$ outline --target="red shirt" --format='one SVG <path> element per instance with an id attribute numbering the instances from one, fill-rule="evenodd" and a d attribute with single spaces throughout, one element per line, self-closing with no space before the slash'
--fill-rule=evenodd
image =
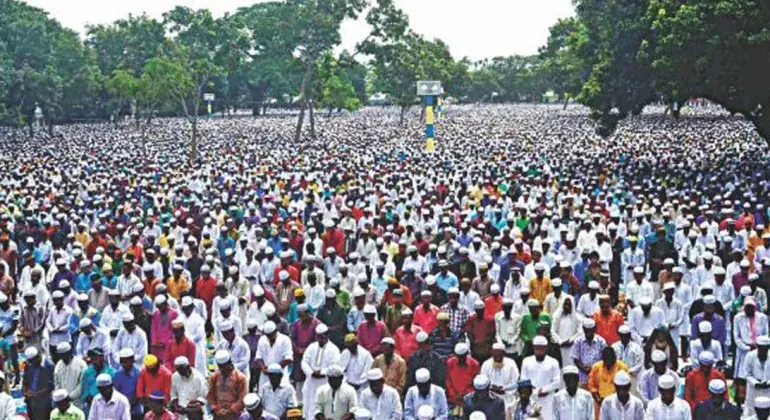
<path id="1" fill-rule="evenodd" d="M 344 246 L 344 235 L 342 231 L 338 228 L 333 229 L 325 232 L 322 237 L 323 243 L 323 256 L 326 257 L 327 255 L 326 250 L 330 247 L 334 248 L 338 257 L 345 257 Z"/>
<path id="2" fill-rule="evenodd" d="M 145 368 L 141 371 L 138 379 L 137 386 L 136 395 L 138 399 L 149 397 L 152 392 L 160 390 L 160 391 L 164 392 L 166 404 L 169 400 L 171 383 L 171 372 L 166 367 L 161 365 L 155 375 L 153 375 Z"/>
<path id="3" fill-rule="evenodd" d="M 174 362 L 177 357 L 181 356 L 185 356 L 188 360 L 191 367 L 194 368 L 195 366 L 196 349 L 195 345 L 187 336 L 183 336 L 182 341 L 179 343 L 174 339 L 168 344 L 167 351 L 164 361 L 164 366 L 172 373 L 175 371 Z"/>
<path id="4" fill-rule="evenodd" d="M 279 275 L 282 270 L 288 271 L 290 279 L 300 284 L 300 273 L 298 269 L 292 265 L 288 265 L 285 269 L 281 264 L 274 269 L 274 286 L 276 286 L 280 283 L 280 279 Z"/>
<path id="5" fill-rule="evenodd" d="M 211 308 L 213 300 L 216 294 L 216 281 L 213 277 L 209 276 L 210 277 L 201 277 L 196 283 L 196 288 L 195 292 L 200 299 L 203 300 L 206 305 L 210 319 L 211 313 Z"/>
<path id="6" fill-rule="evenodd" d="M 413 323 L 423 329 L 428 334 L 438 327 L 437 316 L 441 309 L 436 306 L 431 304 L 428 310 L 424 310 L 424 305 L 421 304 L 415 308 L 413 315 Z"/>
<path id="7" fill-rule="evenodd" d="M 495 314 L 502 311 L 502 304 L 503 298 L 499 295 L 489 295 L 484 301 L 485 306 L 484 315 L 484 319 L 494 321 Z"/>
<path id="8" fill-rule="evenodd" d="M 404 305 L 412 307 L 413 299 L 410 289 L 403 285 L 399 285 L 403 293 L 402 296 L 402 301 Z M 393 294 L 392 289 L 388 288 L 384 293 L 381 302 L 381 306 L 391 306 L 395 305 L 394 295 Z"/>
<path id="9" fill-rule="evenodd" d="M 685 380 L 685 400 L 689 403 L 692 410 L 694 410 L 697 404 L 711 398 L 708 388 L 708 384 L 710 380 L 717 379 L 725 380 L 724 374 L 715 368 L 712 367 L 709 377 L 705 377 L 702 371 L 698 367 L 688 373 Z M 726 399 L 729 397 L 726 390 L 724 394 Z"/>
<path id="10" fill-rule="evenodd" d="M 620 340 L 618 330 L 624 323 L 624 317 L 617 310 L 612 310 L 608 316 L 604 316 L 600 310 L 594 314 L 593 318 L 596 324 L 596 334 L 604 338 L 608 346 L 610 346 Z"/>
<path id="11" fill-rule="evenodd" d="M 380 341 L 388 335 L 387 325 L 381 321 L 375 321 L 373 326 L 370 326 L 368 322 L 364 321 L 359 327 L 356 334 L 360 345 L 370 352 L 374 356 L 380 354 Z"/>
<path id="12" fill-rule="evenodd" d="M 474 391 L 472 383 L 474 378 L 479 374 L 480 370 L 479 363 L 469 355 L 466 355 L 466 365 L 460 365 L 459 360 L 457 356 L 452 356 L 446 363 L 446 379 L 447 399 L 450 404 L 459 405 L 463 404 L 463 396 Z"/>
<path id="13" fill-rule="evenodd" d="M 409 360 L 410 356 L 418 349 L 418 344 L 416 340 L 416 335 L 423 330 L 420 326 L 412 325 L 409 331 L 402 326 L 398 327 L 395 332 L 393 338 L 395 342 L 395 352 L 405 360 Z"/>

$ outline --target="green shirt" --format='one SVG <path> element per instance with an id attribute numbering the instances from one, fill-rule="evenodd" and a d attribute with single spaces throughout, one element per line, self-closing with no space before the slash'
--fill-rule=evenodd
<path id="1" fill-rule="evenodd" d="M 537 335 L 537 329 L 540 322 L 545 321 L 550 324 L 552 318 L 547 313 L 541 312 L 538 320 L 533 320 L 531 313 L 525 314 L 522 318 L 520 332 L 520 338 L 522 342 L 526 344 L 531 342 L 533 338 Z"/>
<path id="2" fill-rule="evenodd" d="M 83 412 L 78 408 L 71 404 L 67 411 L 62 413 L 57 407 L 52 411 L 50 419 L 53 420 L 85 420 L 85 416 Z"/>

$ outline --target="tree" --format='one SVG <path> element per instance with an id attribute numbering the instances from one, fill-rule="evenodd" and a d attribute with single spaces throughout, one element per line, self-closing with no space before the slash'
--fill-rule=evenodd
<path id="1" fill-rule="evenodd" d="M 191 165 L 197 160 L 198 138 L 197 126 L 204 88 L 210 85 L 213 78 L 223 74 L 223 70 L 215 63 L 215 55 L 218 45 L 216 22 L 209 11 L 204 9 L 196 11 L 189 8 L 179 6 L 164 15 L 164 22 L 170 33 L 176 37 L 171 41 L 170 58 L 159 60 L 159 71 L 166 74 L 172 84 L 161 90 L 167 92 L 182 108 L 185 117 L 191 125 L 191 141 L 189 159 Z"/>
<path id="2" fill-rule="evenodd" d="M 98 66 L 103 74 L 111 75 L 118 69 L 126 71 L 136 77 L 140 76 L 146 63 L 150 58 L 159 57 L 163 52 L 166 41 L 166 34 L 162 22 L 143 14 L 138 16 L 129 15 L 126 19 L 120 19 L 109 25 L 95 25 L 87 27 L 86 43 L 94 52 Z"/>
<path id="3" fill-rule="evenodd" d="M 361 104 L 352 82 L 349 78 L 344 66 L 350 63 L 342 63 L 341 60 L 337 60 L 331 52 L 327 52 L 317 63 L 314 78 L 316 85 L 313 90 L 318 92 L 317 105 L 321 108 L 327 109 L 330 115 L 336 109 L 354 110 L 360 108 Z"/>
<path id="4" fill-rule="evenodd" d="M 127 71 L 118 69 L 114 71 L 111 78 L 106 81 L 106 88 L 113 99 L 113 105 L 114 109 L 113 113 L 114 123 L 117 128 L 118 120 L 121 110 L 132 100 L 136 99 L 139 85 L 139 80 Z"/>
<path id="5" fill-rule="evenodd" d="M 547 44 L 539 49 L 539 55 L 542 65 L 542 76 L 547 86 L 553 90 L 563 99 L 565 109 L 568 104 L 569 100 L 577 97 L 590 72 L 590 68 L 583 58 L 584 54 L 581 53 L 588 43 L 587 35 L 585 27 L 577 18 L 572 18 L 561 19 L 550 28 Z"/>

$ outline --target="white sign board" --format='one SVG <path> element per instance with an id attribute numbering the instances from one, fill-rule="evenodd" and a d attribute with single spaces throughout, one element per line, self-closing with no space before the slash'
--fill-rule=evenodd
<path id="1" fill-rule="evenodd" d="M 420 96 L 439 95 L 443 94 L 443 88 L 440 81 L 417 81 L 416 84 L 417 91 L 417 95 Z"/>
<path id="2" fill-rule="evenodd" d="M 203 99 L 206 101 L 214 101 L 215 99 L 215 94 L 213 93 L 204 93 L 203 95 Z"/>

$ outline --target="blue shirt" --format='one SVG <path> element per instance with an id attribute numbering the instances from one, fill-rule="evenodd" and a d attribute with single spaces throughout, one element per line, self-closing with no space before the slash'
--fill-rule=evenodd
<path id="1" fill-rule="evenodd" d="M 117 288 L 117 284 L 118 278 L 113 274 L 114 275 L 110 277 L 104 276 L 100 279 L 104 287 L 111 289 L 113 289 Z"/>
<path id="2" fill-rule="evenodd" d="M 459 282 L 457 277 L 454 273 L 447 271 L 447 274 L 440 273 L 435 276 L 436 283 L 440 288 L 446 292 L 448 292 L 450 288 L 455 287 L 459 287 Z"/>
<path id="3" fill-rule="evenodd" d="M 136 367 L 132 366 L 131 370 L 127 373 L 122 367 L 118 372 L 114 374 L 113 381 L 114 388 L 128 398 L 130 404 L 132 408 L 132 414 L 142 414 L 142 405 L 137 401 L 136 394 L 137 385 L 140 373 L 140 372 Z"/>
<path id="4" fill-rule="evenodd" d="M 580 281 L 581 285 L 585 283 L 584 281 L 585 273 L 588 268 L 590 264 L 590 260 L 587 259 L 585 260 L 580 259 L 574 266 L 573 271 L 574 276 Z"/>
<path id="5" fill-rule="evenodd" d="M 83 273 L 78 274 L 73 285 L 72 285 L 74 290 L 79 293 L 86 293 L 91 288 L 91 284 L 90 277 L 92 273 L 91 270 Z"/>
<path id="6" fill-rule="evenodd" d="M 115 377 L 115 370 L 105 362 L 102 370 L 98 374 L 92 364 L 87 367 L 83 374 L 82 381 L 82 391 L 81 398 L 85 401 L 89 401 L 99 394 L 96 384 L 96 377 L 100 374 L 104 373 L 108 374 L 112 377 Z"/>

